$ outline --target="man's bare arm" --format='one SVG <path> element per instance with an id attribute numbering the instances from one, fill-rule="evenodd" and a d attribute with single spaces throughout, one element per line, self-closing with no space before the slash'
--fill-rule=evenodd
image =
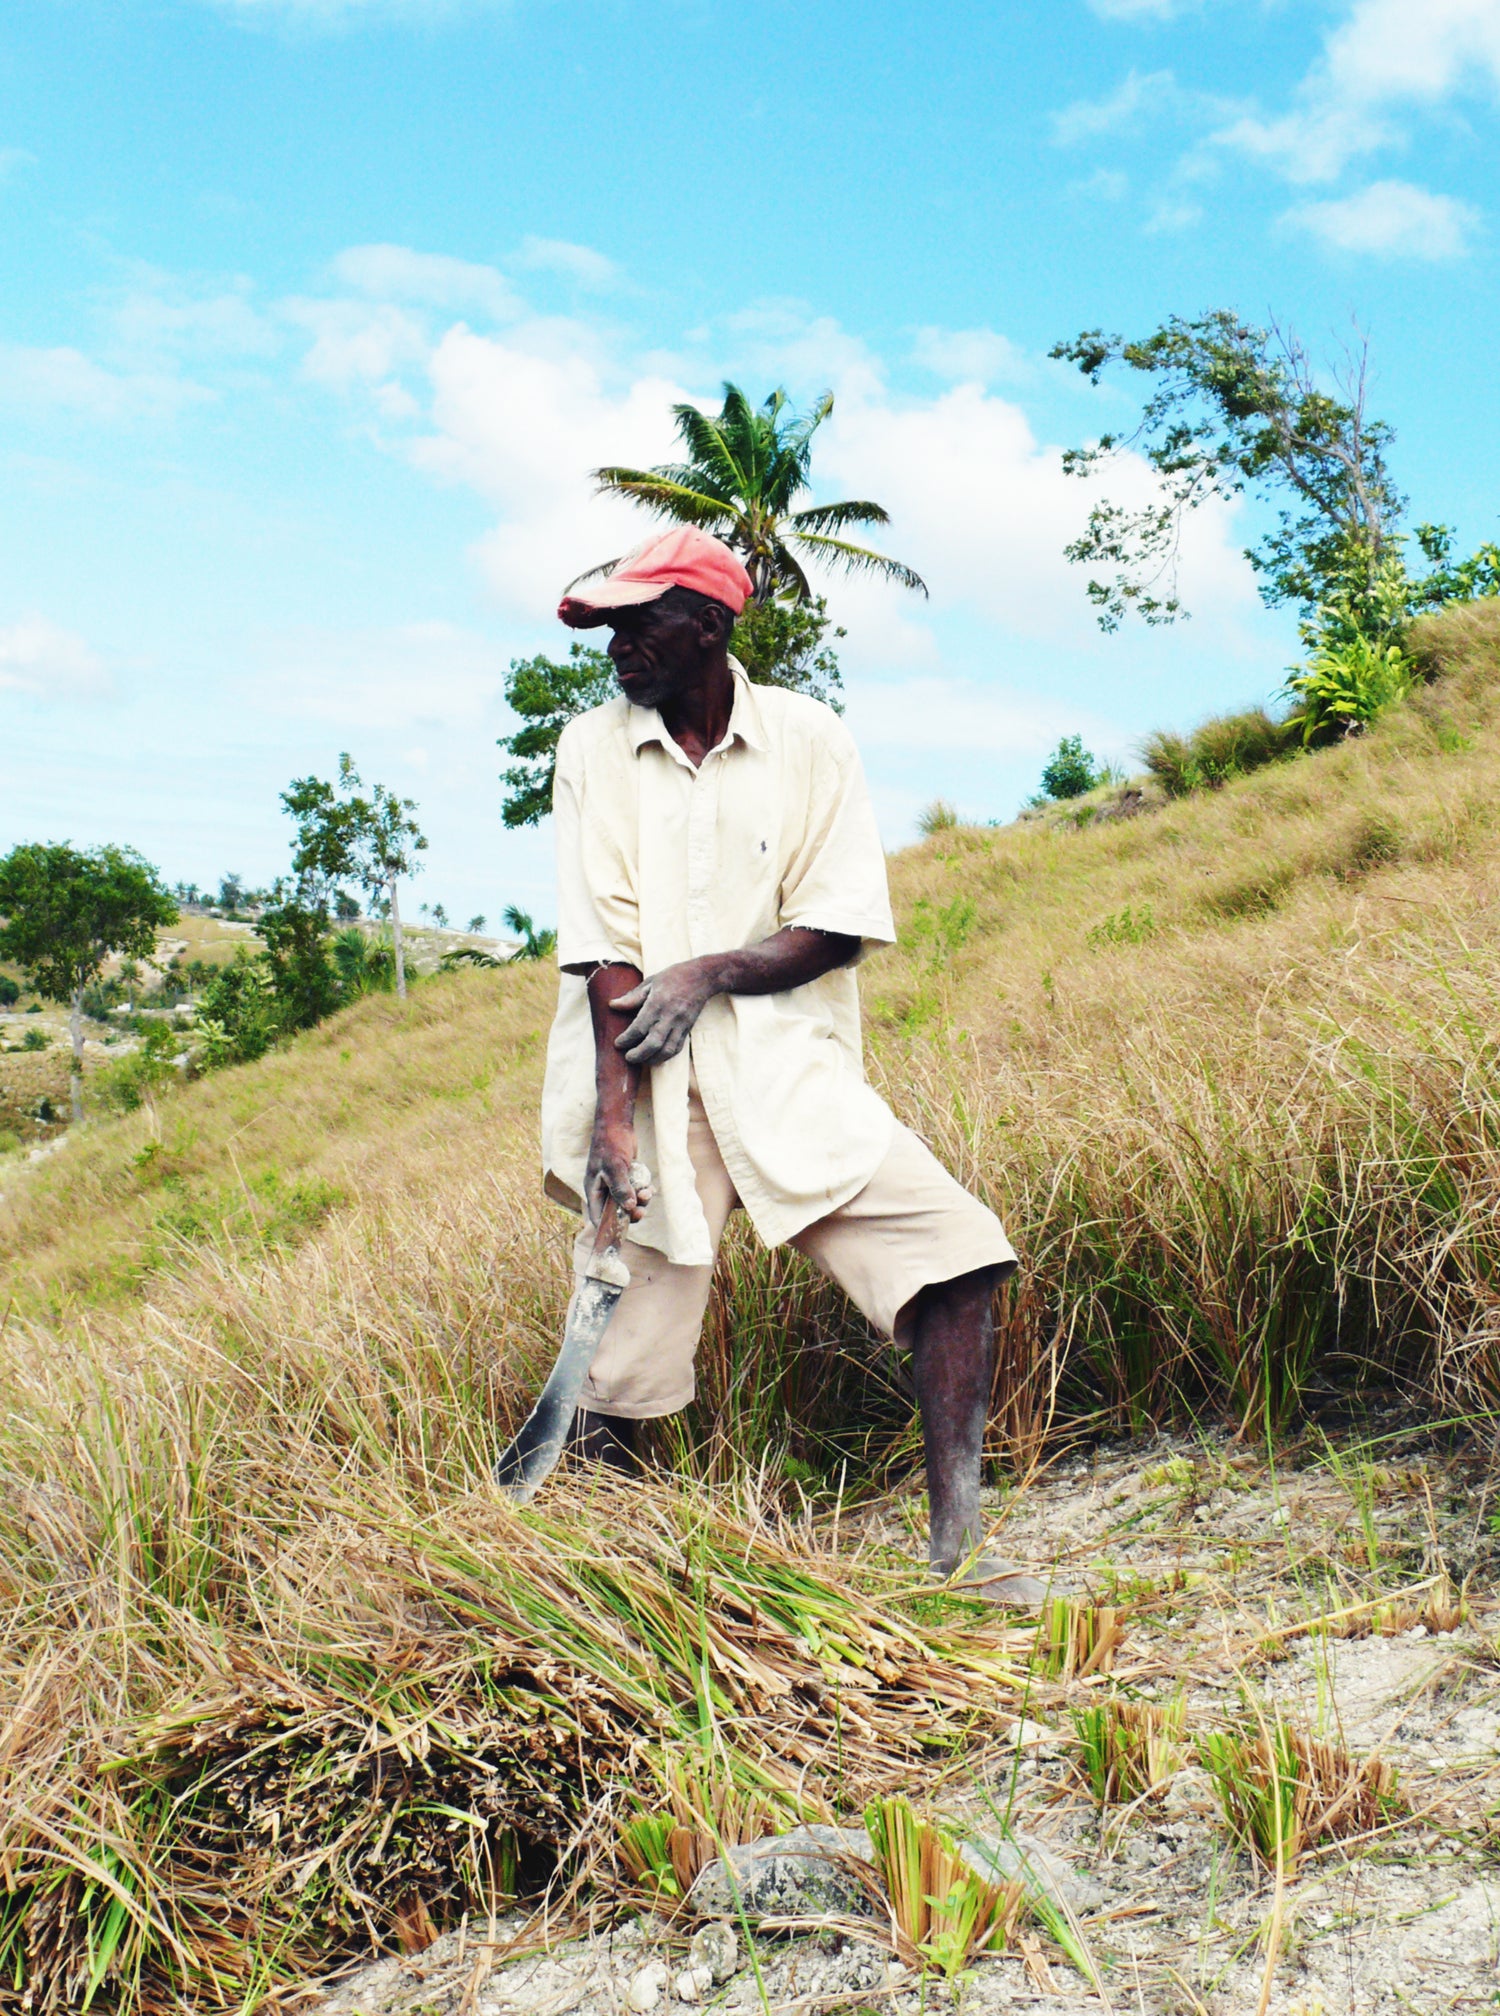
<path id="1" fill-rule="evenodd" d="M 594 1037 L 596 1076 L 596 1112 L 585 1181 L 585 1207 L 591 1219 L 597 1221 L 607 1195 L 613 1196 L 619 1209 L 633 1222 L 641 1218 L 650 1195 L 637 1193 L 629 1172 L 637 1157 L 635 1110 L 642 1069 L 623 1055 L 616 1041 L 629 1025 L 630 1015 L 613 1007 L 613 997 L 623 989 L 637 988 L 643 979 L 639 969 L 623 962 L 595 966 L 587 972 L 587 988 Z"/>
<path id="2" fill-rule="evenodd" d="M 744 949 L 708 955 L 678 963 L 645 980 L 637 977 L 627 992 L 611 993 L 610 1010 L 634 1014 L 628 1025 L 613 1036 L 614 1045 L 636 1073 L 679 1052 L 708 1001 L 720 993 L 755 995 L 776 993 L 804 985 L 849 962 L 857 955 L 861 942 L 858 936 L 787 926 L 773 936 Z M 601 969 L 622 977 L 624 968 Z"/>

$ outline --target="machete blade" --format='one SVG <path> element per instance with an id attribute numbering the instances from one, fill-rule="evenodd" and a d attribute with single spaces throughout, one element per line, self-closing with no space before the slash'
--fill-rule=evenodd
<path id="1" fill-rule="evenodd" d="M 512 1443 L 498 1458 L 494 1472 L 496 1482 L 520 1502 L 526 1502 L 548 1476 L 562 1454 L 586 1375 L 624 1289 L 619 1285 L 586 1277 L 576 1292 L 559 1356 L 535 1406 Z"/>
<path id="2" fill-rule="evenodd" d="M 562 1346 L 552 1371 L 531 1412 L 513 1442 L 497 1459 L 493 1472 L 496 1483 L 520 1503 L 528 1502 L 556 1465 L 565 1446 L 587 1373 L 631 1275 L 618 1250 L 624 1228 L 612 1197 L 605 1202 L 592 1254 L 572 1300 Z M 642 1163 L 631 1166 L 631 1181 L 638 1195 L 649 1196 L 650 1172 Z"/>

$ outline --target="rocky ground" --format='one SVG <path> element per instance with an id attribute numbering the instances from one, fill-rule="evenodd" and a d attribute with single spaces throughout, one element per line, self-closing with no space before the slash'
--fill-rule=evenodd
<path id="1" fill-rule="evenodd" d="M 688 1998 L 729 2011 L 858 2010 L 912 2016 L 955 1998 L 972 2012 L 1018 2008 L 1332 2016 L 1500 2007 L 1500 1673 L 1496 1517 L 1486 1449 L 1452 1450 L 1400 1429 L 1276 1453 L 1221 1440 L 1140 1442 L 1063 1461 L 995 1500 L 995 1545 L 1025 1561 L 1045 1560 L 1124 1622 L 1109 1672 L 1039 1679 L 1035 1708 L 1006 1745 L 956 1758 L 912 1797 L 962 1827 L 1031 1844 L 1040 1880 L 1061 1894 L 1093 1983 L 1035 1920 L 954 1986 L 896 1960 L 888 1930 L 875 1918 L 840 1917 L 819 1930 L 755 1932 L 753 1964 L 740 1926 L 734 1969 L 718 1982 L 689 1972 L 696 1921 L 627 1917 L 585 1933 L 518 1917 L 449 1933 L 424 1950 L 307 1990 L 301 2007 L 332 2016 L 404 2011 L 433 2016 L 679 2016 Z M 1195 1745 L 1210 1730 L 1283 1726 L 1320 1740 L 1335 1758 L 1384 1760 L 1395 1772 L 1394 1794 L 1377 1813 L 1338 1813 L 1278 1883 L 1234 1838 Z M 1089 1788 L 1076 1718 L 1092 1704 L 1113 1698 L 1183 1703 L 1185 1730 L 1176 1768 L 1155 1795 L 1100 1808 Z M 865 1514 L 863 1545 L 909 1544 L 921 1505 L 894 1499 Z"/>

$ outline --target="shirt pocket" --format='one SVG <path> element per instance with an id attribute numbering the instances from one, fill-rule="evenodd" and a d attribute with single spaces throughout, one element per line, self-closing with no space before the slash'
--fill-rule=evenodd
<path id="1" fill-rule="evenodd" d="M 732 911 L 742 943 L 752 943 L 779 928 L 779 897 L 783 871 L 781 798 L 775 766 L 764 753 L 742 746 L 729 765 L 718 810 L 718 865 L 726 911 Z"/>

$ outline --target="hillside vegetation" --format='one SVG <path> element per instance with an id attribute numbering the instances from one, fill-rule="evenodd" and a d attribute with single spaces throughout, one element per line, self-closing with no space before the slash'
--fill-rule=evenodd
<path id="1" fill-rule="evenodd" d="M 1284 1409 L 1304 1383 L 1365 1368 L 1417 1382 L 1447 1406 L 1485 1404 L 1500 1371 L 1491 1337 L 1496 1202 L 1494 1154 L 1500 685 L 1500 603 L 1475 603 L 1418 625 L 1414 642 L 1432 681 L 1365 735 L 1136 817 L 1077 831 L 1030 826 L 946 830 L 891 861 L 902 944 L 863 969 L 871 1070 L 896 1105 L 1002 1212 L 1027 1262 L 1007 1327 L 1010 1427 L 1030 1435 L 1069 1375 L 1127 1419 L 1207 1394 L 1243 1412 Z M 388 1314 L 450 1272 L 533 1309 L 546 1329 L 558 1313 L 565 1220 L 538 1200 L 535 1115 L 552 979 L 521 968 L 428 981 L 405 1007 L 376 995 L 254 1067 L 222 1074 L 78 1137 L 45 1168 L 0 1178 L 0 1244 L 15 1305 L 36 1317 L 131 1305 L 221 1308 L 226 1276 L 254 1269 L 261 1296 L 304 1295 L 314 1273 L 330 1270 L 320 1321 L 340 1329 L 361 1278 Z M 760 1257 L 734 1241 L 726 1284 L 739 1334 L 754 1331 L 793 1280 L 804 1290 L 788 1344 L 849 1325 L 785 1256 Z M 775 1377 L 816 1384 L 822 1375 L 776 1355 Z M 509 1328 L 495 1305 L 484 1316 L 502 1358 Z"/>
<path id="2" fill-rule="evenodd" d="M 0 1638 L 0 1990 L 33 2006 L 247 2007 L 274 1980 L 543 1879 L 608 1864 L 614 1815 L 707 1752 L 741 1793 L 842 1812 L 914 1766 L 900 1714 L 1004 1699 L 1025 1655 L 917 1596 L 899 1561 L 833 1562 L 838 1542 L 772 1531 L 777 1492 L 900 1465 L 913 1444 L 896 1370 L 802 1263 L 731 1235 L 703 1355 L 699 1405 L 665 1440 L 680 1465 L 734 1484 L 715 1504 L 662 1484 L 602 1501 L 566 1484 L 536 1513 L 497 1501 L 486 1476 L 561 1333 L 569 1222 L 539 1197 L 536 1110 L 552 976 L 517 968 L 424 980 L 406 1003 L 374 995 L 275 1053 L 82 1131 L 44 1163 L 1 1162 L 0 1575 L 8 1622 Z M 894 1103 L 1006 1217 L 1024 1262 L 1003 1318 L 994 1451 L 1020 1463 L 1063 1427 L 1127 1425 L 1192 1409 L 1265 1430 L 1331 1384 L 1399 1383 L 1445 1413 L 1487 1411 L 1499 1379 L 1500 603 L 1428 620 L 1415 641 L 1435 679 L 1366 735 L 1136 817 L 1087 828 L 946 829 L 892 862 L 902 943 L 865 970 L 871 1069 Z M 843 1722 L 873 1642 L 880 1679 L 846 1783 Z"/>

